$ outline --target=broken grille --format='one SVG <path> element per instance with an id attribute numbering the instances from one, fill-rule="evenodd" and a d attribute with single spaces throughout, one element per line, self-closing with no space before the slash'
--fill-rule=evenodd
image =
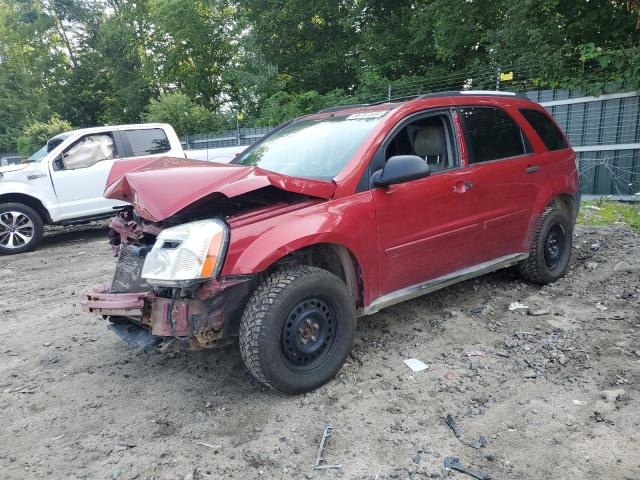
<path id="1" fill-rule="evenodd" d="M 118 260 L 110 289 L 110 293 L 129 293 L 150 291 L 150 287 L 141 276 L 143 266 L 146 257 L 132 253 L 134 248 L 127 244 L 120 244 Z"/>

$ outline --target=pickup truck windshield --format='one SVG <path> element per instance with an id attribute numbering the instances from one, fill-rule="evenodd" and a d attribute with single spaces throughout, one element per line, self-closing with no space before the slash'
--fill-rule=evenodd
<path id="1" fill-rule="evenodd" d="M 51 151 L 66 139 L 71 133 L 63 133 L 51 138 L 44 146 L 27 158 L 27 162 L 31 163 L 40 161 Z"/>
<path id="2" fill-rule="evenodd" d="M 344 115 L 337 115 L 320 119 L 305 119 L 294 122 L 276 131 L 231 163 L 249 166 L 257 166 L 263 169 L 290 176 L 330 180 L 338 174 L 387 112 L 382 111 Z"/>

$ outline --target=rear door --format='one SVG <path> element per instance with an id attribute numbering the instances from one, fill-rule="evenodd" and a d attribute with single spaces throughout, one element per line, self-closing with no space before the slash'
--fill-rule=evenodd
<path id="1" fill-rule="evenodd" d="M 182 151 L 178 152 L 172 150 L 171 143 L 164 129 L 159 127 L 152 128 L 120 130 L 123 139 L 125 154 L 123 158 L 129 159 L 145 157 L 179 156 L 184 158 L 184 154 Z"/>
<path id="2" fill-rule="evenodd" d="M 475 173 L 469 168 L 462 164 L 450 111 L 419 114 L 399 125 L 383 145 L 374 159 L 378 170 L 392 155 L 418 155 L 430 165 L 432 172 L 428 177 L 382 188 L 373 188 L 372 194 L 376 210 L 378 239 L 379 243 L 380 294 L 383 295 L 451 273 L 469 266 L 476 238 L 477 228 L 475 194 Z M 439 136 L 443 141 L 436 141 Z"/>
<path id="3" fill-rule="evenodd" d="M 476 195 L 480 228 L 472 263 L 477 264 L 511 254 L 529 251 L 527 242 L 529 226 L 536 200 L 545 183 L 545 169 L 533 152 L 529 141 L 516 121 L 503 109 L 492 106 L 459 107 L 470 166 L 476 177 Z"/>

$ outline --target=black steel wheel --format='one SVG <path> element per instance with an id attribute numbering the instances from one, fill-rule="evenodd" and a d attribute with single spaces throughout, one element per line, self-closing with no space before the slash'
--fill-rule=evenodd
<path id="1" fill-rule="evenodd" d="M 314 297 L 309 297 L 301 301 L 292 309 L 283 325 L 281 336 L 281 349 L 291 370 L 303 372 L 312 370 L 324 361 L 332 352 L 338 336 L 336 315 L 330 301 Z"/>
<path id="2" fill-rule="evenodd" d="M 550 270 L 555 270 L 563 260 L 566 241 L 566 232 L 561 223 L 554 223 L 549 229 L 545 237 L 544 244 L 544 259 L 546 267 Z"/>
<path id="3" fill-rule="evenodd" d="M 573 222 L 567 212 L 563 210 L 548 208 L 542 215 L 533 237 L 528 258 L 519 264 L 520 271 L 525 279 L 541 284 L 547 284 L 555 281 L 566 273 L 570 261 L 572 244 Z"/>
<path id="4" fill-rule="evenodd" d="M 309 266 L 298 266 L 277 271 L 265 279 L 256 289 L 247 303 L 241 320 L 239 344 L 243 360 L 251 374 L 261 382 L 280 392 L 294 394 L 308 392 L 328 382 L 339 371 L 352 347 L 356 326 L 355 303 L 346 285 L 342 280 L 326 270 Z"/>

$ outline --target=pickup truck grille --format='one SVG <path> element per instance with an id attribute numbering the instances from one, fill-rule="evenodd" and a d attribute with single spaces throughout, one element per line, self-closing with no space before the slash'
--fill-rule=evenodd
<path id="1" fill-rule="evenodd" d="M 119 248 L 119 254 L 116 268 L 110 289 L 110 293 L 129 293 L 150 291 L 152 289 L 141 276 L 143 265 L 145 260 L 144 256 L 134 254 L 132 246 L 125 244 L 121 244 Z"/>

